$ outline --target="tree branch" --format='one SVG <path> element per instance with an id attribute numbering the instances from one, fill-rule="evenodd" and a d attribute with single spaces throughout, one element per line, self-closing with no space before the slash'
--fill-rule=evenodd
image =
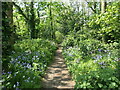
<path id="1" fill-rule="evenodd" d="M 28 18 L 21 9 L 17 4 L 16 5 L 14 1 L 13 4 L 18 10 L 20 14 L 22 14 L 25 19 L 28 20 Z"/>
<path id="2" fill-rule="evenodd" d="M 94 7 L 90 6 L 89 6 L 95 14 L 96 12 L 96 10 L 92 8 Z M 88 0 L 84 0 L 87 2 L 88 5 L 90 3 L 86 1 Z"/>

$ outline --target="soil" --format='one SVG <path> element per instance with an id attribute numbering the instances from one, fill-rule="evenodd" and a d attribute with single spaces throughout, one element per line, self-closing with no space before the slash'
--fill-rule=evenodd
<path id="1" fill-rule="evenodd" d="M 75 84 L 75 83 L 72 79 L 66 66 L 64 60 L 62 56 L 62 50 L 60 46 L 59 48 L 56 52 L 55 57 L 53 63 L 49 66 L 48 67 L 46 71 L 46 74 L 42 81 L 42 84 L 43 88 L 51 88 L 66 89 L 64 88 L 69 89 L 73 89 Z"/>

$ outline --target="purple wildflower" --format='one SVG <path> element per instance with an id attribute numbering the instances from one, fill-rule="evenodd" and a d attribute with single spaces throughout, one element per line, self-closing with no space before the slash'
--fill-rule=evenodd
<path id="1" fill-rule="evenodd" d="M 11 71 L 7 73 L 9 74 L 13 73 L 11 72 Z"/>
<path id="2" fill-rule="evenodd" d="M 17 86 L 21 85 L 19 84 L 21 83 L 17 82 Z"/>
<path id="3" fill-rule="evenodd" d="M 99 49 L 97 50 L 100 52 L 103 50 Z"/>

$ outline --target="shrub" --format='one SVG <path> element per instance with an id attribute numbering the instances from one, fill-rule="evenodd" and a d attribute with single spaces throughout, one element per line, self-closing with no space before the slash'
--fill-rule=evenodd
<path id="1" fill-rule="evenodd" d="M 77 42 L 79 44 L 72 46 L 74 47 L 63 48 L 63 55 L 68 68 L 72 75 L 76 83 L 75 88 L 75 89 L 84 88 L 118 88 L 120 84 L 119 71 L 120 70 L 119 67 L 118 63 L 119 61 L 119 48 L 118 50 L 119 45 L 118 43 L 108 44 L 101 43 L 100 41 L 92 39 L 87 39 L 85 40 L 84 40 Z M 62 43 L 66 43 L 66 44 L 63 45 L 66 45 L 68 44 L 65 42 Z M 73 43 L 75 41 L 74 39 Z M 66 47 L 68 46 L 64 46 Z"/>
<path id="2" fill-rule="evenodd" d="M 96 14 L 90 17 L 91 18 L 88 24 L 90 28 L 89 29 L 91 28 L 91 32 L 93 33 L 91 33 L 95 39 L 96 38 L 101 39 L 103 41 L 108 43 L 115 42 L 119 42 L 120 40 L 120 33 L 119 22 L 120 24 L 119 17 L 119 10 L 120 2 L 112 2 L 114 3 L 110 3 L 112 4 L 108 6 L 106 12 L 102 14 Z"/>
<path id="3" fill-rule="evenodd" d="M 52 57 L 56 49 L 56 47 L 55 43 L 47 40 L 40 39 L 36 39 L 28 40 L 29 39 L 18 42 L 14 45 L 15 51 L 11 52 L 14 54 L 11 56 L 10 56 L 9 68 L 6 70 L 3 69 L 3 84 L 5 88 L 40 88 L 41 86 L 40 81 L 44 74 L 44 72 L 47 67 L 47 66 L 52 59 Z"/>
<path id="4" fill-rule="evenodd" d="M 58 31 L 55 32 L 56 41 L 59 45 L 63 40 L 63 34 Z"/>

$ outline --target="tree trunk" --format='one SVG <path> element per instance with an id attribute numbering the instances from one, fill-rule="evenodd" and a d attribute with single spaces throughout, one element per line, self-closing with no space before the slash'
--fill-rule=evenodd
<path id="1" fill-rule="evenodd" d="M 101 0 L 101 13 L 104 13 L 106 10 L 107 3 L 106 0 Z"/>
<path id="2" fill-rule="evenodd" d="M 2 3 L 3 8 L 4 8 L 2 13 L 3 15 L 2 14 L 4 22 L 3 20 L 2 22 L 4 28 L 3 33 L 4 34 L 3 39 L 4 41 L 4 39 L 7 40 L 8 45 L 12 46 L 15 42 L 14 39 L 15 30 L 14 32 L 13 29 L 13 4 L 10 2 L 6 2 Z M 6 21 L 7 20 L 9 21 Z M 11 48 L 12 48 L 13 47 L 11 47 Z"/>
<path id="3" fill-rule="evenodd" d="M 28 11 L 26 16 L 26 14 L 25 14 L 17 4 L 13 2 L 14 6 L 18 9 L 19 13 L 24 17 L 27 24 L 28 24 L 28 28 L 30 32 L 30 36 L 31 40 L 33 38 L 38 38 L 36 36 L 35 23 L 35 19 L 34 6 L 33 2 L 30 3 L 30 16 Z M 28 9 L 27 7 L 26 9 Z M 25 4 L 26 4 L 26 3 L 25 2 Z"/>
<path id="4" fill-rule="evenodd" d="M 31 2 L 30 7 L 30 12 L 31 14 L 29 22 L 30 27 L 28 28 L 30 28 L 31 38 L 31 39 L 34 38 L 32 39 L 37 38 L 36 36 L 35 23 L 35 17 L 34 10 L 34 6 L 33 2 Z"/>
<path id="5" fill-rule="evenodd" d="M 49 12 L 50 18 L 50 27 L 51 39 L 53 38 L 53 24 L 52 11 L 51 7 L 51 3 L 50 1 L 49 8 L 50 14 Z"/>
<path id="6" fill-rule="evenodd" d="M 2 22 L 0 20 L 0 72 L 2 72 L 2 33 L 1 29 L 2 25 L 1 26 Z M 2 2 L 0 2 L 0 13 L 3 13 L 2 12 Z M 2 80 L 2 73 L 0 73 L 0 80 Z M 0 19 L 2 19 L 2 15 L 0 14 Z M 1 87 L 1 82 L 0 81 L 0 85 Z M 0 88 L 0 90 L 1 89 L 3 88 Z"/>
<path id="7" fill-rule="evenodd" d="M 13 46 L 15 42 L 15 37 L 14 39 L 15 33 L 13 30 L 13 7 L 12 9 L 13 6 L 11 2 L 2 2 L 2 28 L 3 26 L 2 31 L 2 42 L 3 40 L 2 45 L 2 58 L 4 58 L 4 60 L 2 66 L 3 66 L 5 71 L 9 70 L 8 69 L 8 65 L 10 58 L 9 60 L 10 57 L 9 56 L 13 53 L 11 53 L 13 50 L 14 49 Z"/>

